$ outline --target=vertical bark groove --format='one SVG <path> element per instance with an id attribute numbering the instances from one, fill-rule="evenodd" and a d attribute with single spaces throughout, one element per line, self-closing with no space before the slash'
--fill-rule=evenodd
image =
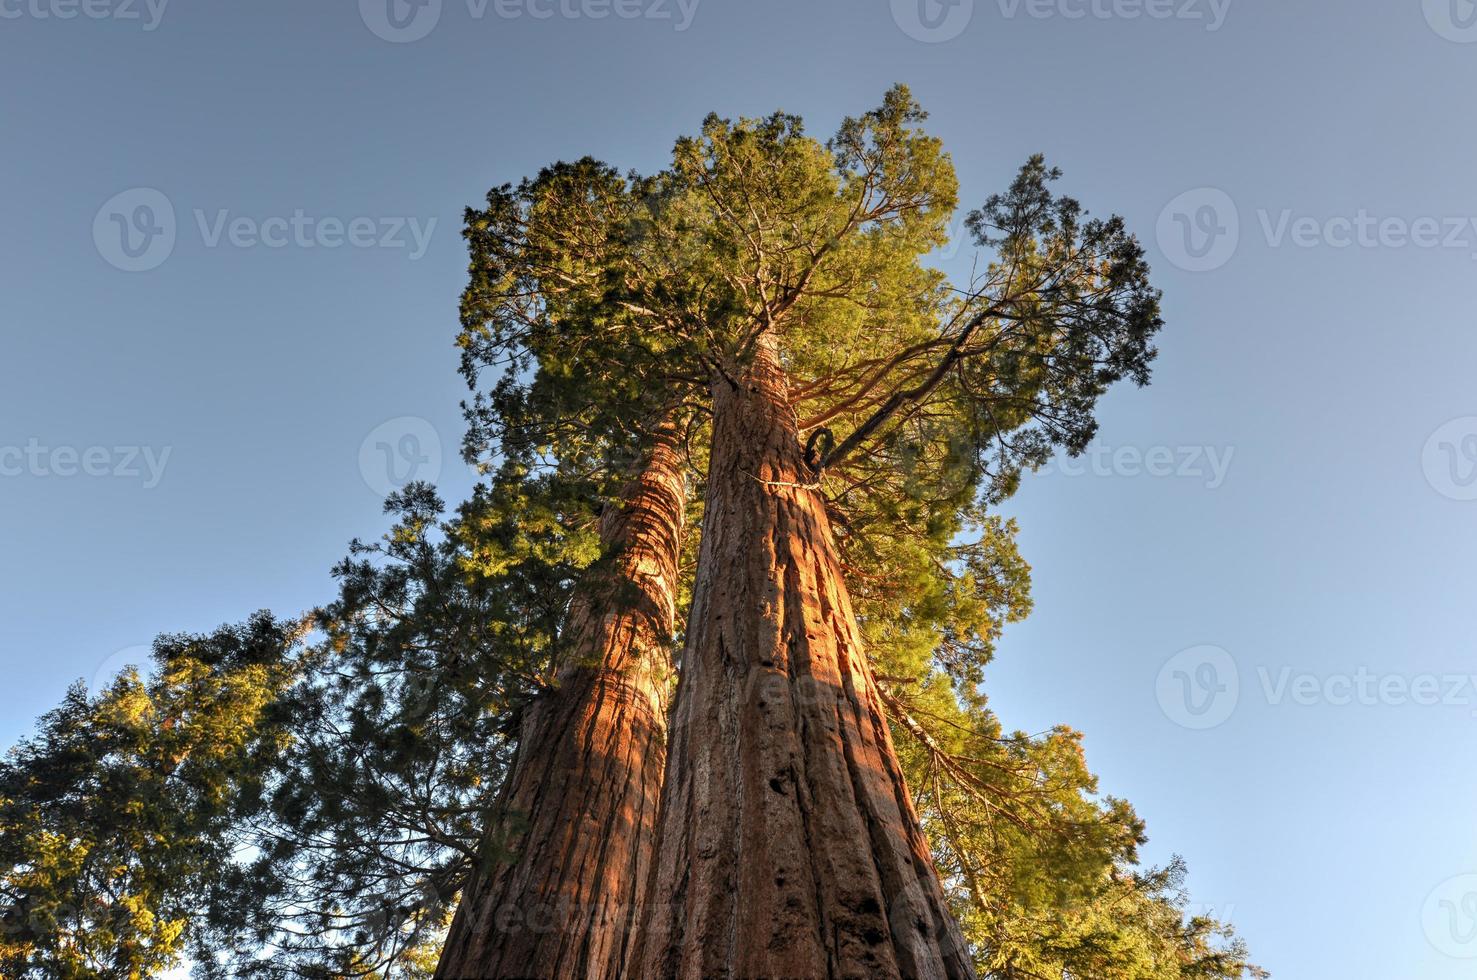
<path id="1" fill-rule="evenodd" d="M 669 671 L 685 493 L 676 427 L 664 424 L 620 501 L 602 516 L 600 534 L 604 558 L 587 571 L 577 587 L 564 632 L 565 650 L 553 688 L 531 707 L 523 725 L 517 756 L 489 832 L 510 836 L 514 860 L 475 872 L 464 891 L 435 975 L 439 978 L 554 977 L 605 980 L 623 976 L 639 911 L 645 902 L 665 758 L 667 729 L 666 678 Z"/>
<path id="2" fill-rule="evenodd" d="M 969 958 L 947 906 L 900 771 L 838 563 L 824 506 L 804 457 L 778 356 L 767 341 L 739 383 L 715 382 L 713 437 L 699 568 L 672 727 L 651 893 L 656 901 L 645 915 L 633 961 L 635 977 L 911 977 L 940 980 L 973 976 Z"/>

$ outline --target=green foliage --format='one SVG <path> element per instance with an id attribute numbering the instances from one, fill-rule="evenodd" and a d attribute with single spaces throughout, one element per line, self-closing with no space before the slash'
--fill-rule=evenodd
<path id="1" fill-rule="evenodd" d="M 1036 157 L 967 220 L 981 257 L 971 281 L 955 285 L 927 264 L 958 204 L 953 165 L 905 87 L 819 142 L 789 113 L 734 121 L 710 115 L 656 175 L 622 174 L 592 159 L 555 164 L 523 183 L 495 188 L 465 217 L 470 276 L 461 302 L 461 371 L 471 390 L 464 452 L 487 481 L 450 517 L 430 487 L 412 486 L 388 501 L 394 527 L 376 544 L 356 543 L 336 570 L 338 597 L 313 615 L 311 643 L 267 616 L 208 637 L 161 640 L 161 676 L 148 684 L 126 676 L 96 700 L 74 691 L 0 770 L 0 968 L 15 976 L 145 976 L 191 954 L 201 976 L 426 978 L 457 894 L 471 868 L 504 856 L 482 833 L 518 739 L 522 711 L 551 683 L 572 586 L 599 553 L 595 525 L 659 418 L 682 425 L 700 511 L 711 386 L 733 383 L 762 339 L 777 345 L 790 380 L 790 400 L 831 519 L 863 635 L 885 694 L 909 785 L 981 973 L 1011 980 L 1230 980 L 1257 973 L 1228 929 L 1185 913 L 1181 868 L 1137 869 L 1144 828 L 1127 803 L 1099 796 L 1075 731 L 1006 735 L 978 691 L 1001 630 L 1030 612 L 1029 567 L 1016 549 L 1016 526 L 988 509 L 1015 490 L 1020 472 L 1092 439 L 1096 400 L 1117 380 L 1146 383 L 1160 317 L 1141 249 L 1118 217 L 1098 220 L 1050 188 L 1059 175 Z"/>
<path id="2" fill-rule="evenodd" d="M 465 877 L 476 864 L 503 856 L 480 832 L 511 758 L 523 709 L 546 686 L 573 576 L 596 555 L 584 500 L 562 494 L 562 484 L 548 478 L 498 479 L 484 486 L 451 519 L 430 487 L 414 484 L 386 502 L 396 524 L 377 544 L 353 543 L 350 556 L 335 569 L 340 597 L 317 613 L 314 667 L 282 699 L 294 722 L 294 737 L 265 793 L 266 806 L 254 822 L 238 827 L 239 843 L 257 855 L 241 876 L 242 889 L 219 906 L 219 929 L 203 973 L 261 977 L 416 977 L 428 974 Z"/>
<path id="3" fill-rule="evenodd" d="M 335 568 L 340 596 L 297 626 L 264 615 L 204 637 L 162 637 L 156 646 L 157 677 L 147 682 L 127 673 L 95 699 L 76 687 L 0 770 L 0 975 L 73 978 L 150 976 L 187 961 L 204 977 L 430 977 L 457 892 L 472 866 L 503 856 L 480 832 L 516 743 L 521 711 L 547 686 L 572 580 L 596 555 L 593 502 L 586 489 L 556 478 L 499 474 L 449 518 L 431 488 L 415 484 L 388 500 L 396 523 L 376 544 L 352 543 L 350 555 Z"/>
<path id="4" fill-rule="evenodd" d="M 1037 737 L 1005 732 L 981 697 L 960 698 L 948 678 L 939 672 L 921 685 L 889 683 L 885 696 L 893 716 L 900 758 L 939 868 L 981 976 L 998 980 L 1109 978 L 1116 980 L 1235 980 L 1266 975 L 1248 961 L 1245 946 L 1228 927 L 1207 916 L 1187 916 L 1183 864 L 1178 858 L 1164 869 L 1138 869 L 1138 848 L 1145 842 L 1144 825 L 1126 801 L 1098 795 L 1097 781 L 1086 766 L 1080 733 L 1061 727 Z"/>
<path id="5" fill-rule="evenodd" d="M 155 643 L 156 677 L 146 682 L 130 669 L 94 698 L 76 685 L 60 706 L 41 719 L 38 734 L 14 749 L 0 766 L 0 973 L 13 977 L 107 978 L 151 976 L 179 962 L 189 940 L 206 926 L 197 911 L 209 902 L 231 865 L 231 827 L 261 809 L 263 786 L 289 738 L 277 700 L 296 675 L 299 628 L 260 613 L 245 624 L 202 636 L 165 636 Z"/>
<path id="6" fill-rule="evenodd" d="M 737 121 L 709 115 L 698 135 L 677 140 L 669 168 L 653 176 L 626 175 L 591 159 L 553 165 L 531 180 L 490 191 L 486 207 L 466 215 L 471 278 L 462 303 L 463 373 L 474 389 L 469 454 L 553 465 L 587 479 L 632 456 L 652 416 L 677 405 L 687 418 L 692 458 L 701 469 L 709 386 L 733 382 L 762 336 L 771 336 L 781 352 L 800 429 L 805 434 L 874 643 L 925 643 L 930 629 L 940 631 L 953 670 L 969 672 L 967 648 L 985 650 L 1004 619 L 1024 615 L 1024 565 L 984 506 L 1012 493 L 1021 469 L 1042 465 L 1057 448 L 1079 453 L 1095 431 L 1095 400 L 1117 379 L 1146 382 L 1159 306 L 1140 248 L 1119 219 L 1088 219 L 1076 201 L 1050 192 L 1057 174 L 1033 157 L 1008 189 L 971 214 L 968 228 L 986 254 L 980 276 L 954 287 L 924 261 L 945 239 L 958 196 L 952 164 L 907 90 L 899 85 L 875 109 L 844 122 L 828 143 L 811 138 L 793 114 Z M 961 562 L 975 566 L 963 576 L 944 569 Z"/>

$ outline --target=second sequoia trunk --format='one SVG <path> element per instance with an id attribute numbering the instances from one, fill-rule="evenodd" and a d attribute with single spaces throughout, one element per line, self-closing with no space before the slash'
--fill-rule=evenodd
<path id="1" fill-rule="evenodd" d="M 602 980 L 622 976 L 648 880 L 664 761 L 667 713 L 666 696 L 685 495 L 676 431 L 670 424 L 659 430 L 641 469 L 600 522 L 603 557 L 578 583 L 564 631 L 566 646 L 554 688 L 530 709 L 492 833 L 506 839 L 515 859 L 474 875 L 464 891 L 437 969 L 436 977 L 564 977 Z"/>
<path id="2" fill-rule="evenodd" d="M 972 977 L 970 960 L 951 916 L 907 792 L 838 563 L 823 502 L 805 460 L 775 348 L 763 342 L 753 364 L 737 382 L 715 381 L 712 447 L 699 567 L 672 726 L 658 848 L 634 977 Z"/>

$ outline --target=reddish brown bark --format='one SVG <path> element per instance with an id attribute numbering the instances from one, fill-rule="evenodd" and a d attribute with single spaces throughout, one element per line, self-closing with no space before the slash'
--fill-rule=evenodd
<path id="1" fill-rule="evenodd" d="M 508 836 L 516 859 L 474 875 L 465 890 L 438 967 L 436 977 L 564 977 L 600 980 L 622 976 L 648 880 L 665 755 L 667 695 L 685 489 L 674 428 L 662 428 L 642 468 L 601 523 L 601 541 L 608 558 L 591 567 L 577 587 L 564 632 L 568 645 L 554 688 L 529 710 L 500 810 L 506 816 L 490 832 Z"/>
<path id="2" fill-rule="evenodd" d="M 804 459 L 778 358 L 767 346 L 739 382 L 715 381 L 712 448 L 699 568 L 672 728 L 655 871 L 632 977 L 971 977 L 969 959 L 947 907 L 892 746 L 882 702 L 866 661 L 822 501 Z"/>

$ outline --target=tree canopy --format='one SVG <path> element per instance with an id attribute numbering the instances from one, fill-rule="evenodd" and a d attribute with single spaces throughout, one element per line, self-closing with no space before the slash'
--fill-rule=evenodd
<path id="1" fill-rule="evenodd" d="M 1096 219 L 1053 188 L 1061 175 L 1036 156 L 965 221 L 980 256 L 970 280 L 955 284 L 928 263 L 958 206 L 953 164 L 905 87 L 822 142 L 807 135 L 798 116 L 705 120 L 698 134 L 677 140 L 667 169 L 644 177 L 586 158 L 495 189 L 465 219 L 470 264 L 457 341 L 469 394 L 465 453 L 485 474 L 474 496 L 450 513 L 431 487 L 412 484 L 386 502 L 393 526 L 375 543 L 356 542 L 334 571 L 339 593 L 297 622 L 262 614 L 204 636 L 161 636 L 152 679 L 126 674 L 96 697 L 76 688 L 0 766 L 0 967 L 13 976 L 150 976 L 188 959 L 202 976 L 426 977 L 472 869 L 508 858 L 484 826 L 517 746 L 521 715 L 552 685 L 571 594 L 580 572 L 601 557 L 596 524 L 659 419 L 678 419 L 691 472 L 691 528 L 704 505 L 711 377 L 739 377 L 763 337 L 776 339 L 815 485 L 822 493 L 904 772 L 978 973 L 995 978 L 1236 978 L 1261 975 L 1226 925 L 1186 913 L 1183 865 L 1139 867 L 1145 827 L 1128 803 L 1099 793 L 1076 731 L 1007 732 L 985 698 L 985 672 L 1003 629 L 1030 613 L 1030 569 L 997 505 L 1055 452 L 1081 453 L 1096 431 L 1096 400 L 1118 380 L 1147 383 L 1160 310 L 1141 249 L 1119 218 Z M 697 541 L 688 541 L 681 608 L 690 589 Z"/>

